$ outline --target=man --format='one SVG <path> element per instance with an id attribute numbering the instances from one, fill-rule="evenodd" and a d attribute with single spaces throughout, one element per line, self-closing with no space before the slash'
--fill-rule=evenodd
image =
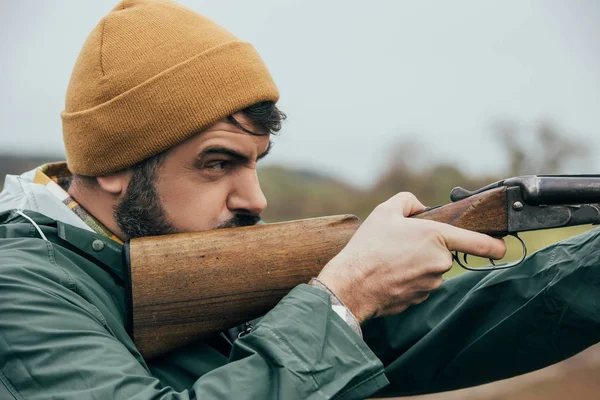
<path id="1" fill-rule="evenodd" d="M 572 312 L 562 308 L 564 296 L 551 297 L 553 287 L 577 288 L 571 299 L 589 294 L 598 282 L 598 254 L 586 251 L 599 241 L 593 234 L 575 243 L 588 259 L 568 271 L 550 265 L 565 259 L 561 254 L 532 262 L 515 274 L 476 274 L 442 284 L 442 274 L 451 267 L 450 249 L 498 259 L 506 252 L 502 241 L 442 224 L 405 218 L 425 208 L 411 194 L 401 193 L 376 208 L 345 248 L 307 285 L 300 285 L 243 335 L 228 332 L 204 342 L 197 342 L 156 359 L 144 360 L 127 333 L 121 242 L 137 237 L 256 224 L 266 205 L 256 174 L 256 163 L 270 151 L 270 135 L 279 131 L 283 115 L 275 105 L 279 94 L 257 51 L 209 20 L 167 0 L 123 0 L 89 35 L 73 70 L 62 118 L 67 164 L 47 165 L 18 177 L 8 177 L 0 199 L 0 359 L 0 398 L 59 398 L 96 399 L 161 398 L 362 398 L 376 394 L 414 393 L 462 387 L 529 371 L 560 360 L 598 341 L 598 321 L 573 304 L 582 325 L 569 334 L 579 341 L 551 351 L 531 342 L 540 337 L 536 326 L 511 358 L 499 358 L 501 368 L 474 371 L 474 378 L 448 376 L 476 366 L 481 349 L 494 344 L 496 325 L 501 337 L 521 332 L 514 323 L 541 309 L 539 299 L 556 299 L 555 310 L 572 323 Z M 504 290 L 516 297 L 486 316 L 490 293 L 502 300 Z M 539 274 L 526 292 L 519 289 L 528 274 Z M 462 324 L 468 337 L 451 337 Z M 555 313 L 549 313 L 546 320 L 555 322 Z"/>

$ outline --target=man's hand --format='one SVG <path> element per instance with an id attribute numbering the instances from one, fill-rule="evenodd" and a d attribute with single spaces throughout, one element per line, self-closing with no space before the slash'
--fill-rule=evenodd
<path id="1" fill-rule="evenodd" d="M 317 278 L 324 283 L 341 299 L 361 324 L 369 318 L 400 313 L 411 305 L 420 303 L 427 299 L 430 292 L 440 287 L 442 283 L 442 275 L 452 267 L 452 256 L 450 252 L 455 250 L 469 254 L 496 259 L 502 258 L 507 250 L 502 240 L 437 222 L 425 220 L 406 218 L 426 208 L 410 193 L 403 192 L 398 194 L 377 207 L 360 227 L 343 250 L 327 264 Z"/>

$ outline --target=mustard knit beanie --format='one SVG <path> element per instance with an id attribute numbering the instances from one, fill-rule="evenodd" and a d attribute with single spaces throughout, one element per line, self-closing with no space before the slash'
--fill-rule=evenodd
<path id="1" fill-rule="evenodd" d="M 166 0 L 124 0 L 101 20 L 87 39 L 76 62 L 67 91 L 65 109 L 62 113 L 63 135 L 69 169 L 74 173 L 92 176 L 98 176 L 124 169 L 175 145 L 233 113 L 261 101 L 278 101 L 278 91 L 265 65 L 252 45 L 238 40 L 235 36 L 210 20 L 172 1 Z"/>

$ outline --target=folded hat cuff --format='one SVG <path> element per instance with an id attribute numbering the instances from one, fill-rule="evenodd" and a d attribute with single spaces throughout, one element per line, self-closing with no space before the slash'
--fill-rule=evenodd
<path id="1" fill-rule="evenodd" d="M 172 147 L 229 115 L 258 102 L 278 100 L 279 93 L 264 63 L 252 45 L 246 42 L 232 41 L 213 48 L 164 71 L 139 85 L 102 104 L 86 110 L 61 113 L 63 124 L 63 133 L 69 169 L 74 173 L 92 176 L 98 176 L 121 170 Z"/>

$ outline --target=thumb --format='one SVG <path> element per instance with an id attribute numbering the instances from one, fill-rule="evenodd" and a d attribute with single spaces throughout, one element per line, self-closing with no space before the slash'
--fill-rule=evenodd
<path id="1" fill-rule="evenodd" d="M 396 209 L 400 209 L 404 217 L 407 217 L 415 213 L 423 211 L 426 207 L 417 199 L 415 195 L 409 192 L 400 192 L 392 197 L 387 201 L 390 205 Z"/>

